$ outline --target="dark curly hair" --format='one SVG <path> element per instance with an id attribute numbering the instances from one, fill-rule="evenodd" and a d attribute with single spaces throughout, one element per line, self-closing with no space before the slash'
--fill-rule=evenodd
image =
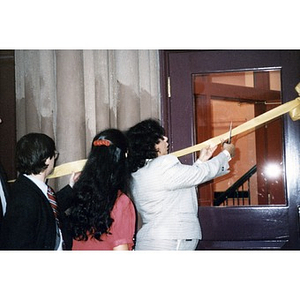
<path id="1" fill-rule="evenodd" d="M 116 129 L 108 129 L 101 132 L 94 137 L 92 147 L 85 166 L 78 181 L 74 184 L 74 190 L 75 196 L 73 205 L 70 209 L 68 216 L 72 237 L 77 240 L 87 240 L 90 235 L 100 241 L 102 233 L 109 233 L 109 229 L 114 221 L 110 215 L 113 208 L 119 192 L 127 193 L 128 189 L 128 174 L 126 164 L 125 155 L 127 152 L 127 140 L 124 134 L 120 131 Z"/>
<path id="2" fill-rule="evenodd" d="M 137 124 L 129 129 L 126 133 L 128 139 L 129 145 L 128 157 L 129 171 L 134 172 L 141 168 L 145 165 L 146 159 L 151 159 L 157 157 L 157 151 L 155 145 L 159 143 L 160 139 L 164 139 L 163 138 L 165 134 L 164 128 L 160 124 L 158 120 L 152 119 L 147 119 Z"/>
<path id="3" fill-rule="evenodd" d="M 52 138 L 42 133 L 30 133 L 25 135 L 17 142 L 16 149 L 16 158 L 17 170 L 22 174 L 28 174 L 26 175 L 34 174 L 38 174 L 47 168 L 46 160 L 55 156 L 55 144 Z"/>

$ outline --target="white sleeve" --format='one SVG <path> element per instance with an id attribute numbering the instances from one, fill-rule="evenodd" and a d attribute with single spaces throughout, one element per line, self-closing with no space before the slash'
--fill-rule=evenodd
<path id="1" fill-rule="evenodd" d="M 177 157 L 172 155 L 168 155 L 164 160 L 162 164 L 162 183 L 166 189 L 171 189 L 186 188 L 198 185 L 214 178 L 228 173 L 228 160 L 226 155 L 222 151 L 219 155 L 206 162 L 198 163 L 193 164 L 192 166 L 188 165 L 181 164 Z"/>

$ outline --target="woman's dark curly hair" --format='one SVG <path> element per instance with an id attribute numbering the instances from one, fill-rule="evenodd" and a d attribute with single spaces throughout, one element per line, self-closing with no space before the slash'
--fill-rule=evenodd
<path id="1" fill-rule="evenodd" d="M 26 175 L 34 174 L 38 174 L 47 168 L 46 160 L 55 156 L 55 144 L 52 138 L 42 133 L 30 133 L 25 135 L 17 142 L 16 149 L 16 158 L 17 170 L 22 174 L 28 174 Z"/>
<path id="2" fill-rule="evenodd" d="M 101 132 L 94 137 L 92 147 L 88 159 L 79 179 L 74 186 L 74 190 L 75 196 L 73 204 L 68 215 L 72 237 L 77 240 L 87 240 L 89 235 L 100 241 L 102 233 L 109 233 L 109 229 L 114 221 L 110 215 L 118 195 L 119 191 L 127 193 L 128 189 L 128 175 L 125 157 L 128 148 L 126 136 L 120 131 L 116 129 L 108 129 Z"/>
<path id="3" fill-rule="evenodd" d="M 129 129 L 126 134 L 128 139 L 129 144 L 128 159 L 129 168 L 130 172 L 134 172 L 141 168 L 145 165 L 146 159 L 151 159 L 157 157 L 157 151 L 155 147 L 164 136 L 165 132 L 163 127 L 160 124 L 158 120 L 152 119 L 147 119 L 137 124 Z"/>

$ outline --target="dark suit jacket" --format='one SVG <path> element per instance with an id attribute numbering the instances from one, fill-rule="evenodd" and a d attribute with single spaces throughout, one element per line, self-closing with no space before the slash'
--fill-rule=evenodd
<path id="1" fill-rule="evenodd" d="M 1 249 L 14 250 L 54 250 L 56 238 L 56 225 L 54 215 L 50 204 L 48 200 L 41 190 L 29 179 L 23 175 L 20 175 L 12 187 L 12 192 L 10 201 L 7 206 L 7 210 L 2 224 L 0 245 Z M 60 216 L 64 216 L 64 211 L 69 207 L 72 200 L 72 188 L 68 185 L 57 193 L 57 200 L 60 212 Z M 65 230 L 63 217 L 60 221 L 62 228 L 62 232 L 64 235 Z"/>
<path id="2" fill-rule="evenodd" d="M 7 182 L 7 177 L 5 172 L 0 162 L 0 179 L 4 193 L 6 202 L 10 201 L 9 200 L 10 194 L 10 190 L 9 186 Z M 3 214 L 2 205 L 0 205 L 0 230 L 1 228 L 3 218 Z"/>

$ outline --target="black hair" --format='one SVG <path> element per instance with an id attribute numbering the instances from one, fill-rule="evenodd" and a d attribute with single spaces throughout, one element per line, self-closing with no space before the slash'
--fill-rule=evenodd
<path id="1" fill-rule="evenodd" d="M 28 174 L 26 175 L 34 174 L 38 174 L 47 168 L 49 166 L 45 163 L 48 158 L 52 158 L 55 154 L 55 144 L 52 138 L 42 133 L 29 133 L 21 138 L 17 143 L 16 148 L 16 158 L 17 170 L 22 174 Z"/>
<path id="2" fill-rule="evenodd" d="M 102 233 L 108 233 L 113 221 L 110 214 L 120 191 L 127 194 L 128 188 L 128 174 L 126 166 L 127 140 L 125 136 L 120 130 L 114 129 L 108 129 L 101 132 L 94 137 L 92 147 L 85 165 L 80 176 L 79 180 L 75 183 L 74 188 L 75 198 L 68 217 L 70 222 L 72 237 L 77 240 L 87 240 L 89 235 L 100 241 Z"/>
<path id="3" fill-rule="evenodd" d="M 146 159 L 152 159 L 157 157 L 157 151 L 155 145 L 159 143 L 161 139 L 163 139 L 165 132 L 164 128 L 160 125 L 159 121 L 154 119 L 147 119 L 135 125 L 128 130 L 126 134 L 128 139 L 129 144 L 128 159 L 129 168 L 130 172 L 134 172 L 141 168 L 145 165 Z"/>

